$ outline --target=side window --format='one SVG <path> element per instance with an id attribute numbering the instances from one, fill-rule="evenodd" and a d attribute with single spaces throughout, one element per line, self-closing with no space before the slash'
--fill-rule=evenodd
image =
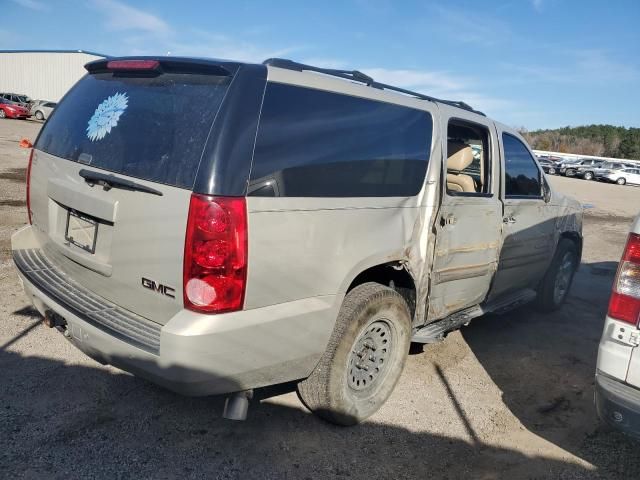
<path id="1" fill-rule="evenodd" d="M 432 119 L 428 112 L 387 103 L 324 91 L 276 83 L 269 83 L 265 95 L 256 142 L 248 194 L 254 196 L 317 197 L 350 197 L 409 196 L 417 194 L 423 186 L 431 147 Z"/>
<path id="2" fill-rule="evenodd" d="M 447 149 L 447 174 L 446 178 L 447 194 L 461 196 L 471 196 L 490 193 L 490 180 L 491 162 L 488 129 L 477 124 L 460 120 L 451 120 L 448 126 Z"/>
<path id="3" fill-rule="evenodd" d="M 505 159 L 505 197 L 541 197 L 542 192 L 541 187 L 541 177 L 540 172 L 533 158 L 523 143 L 514 136 L 504 133 L 502 137 Z"/>

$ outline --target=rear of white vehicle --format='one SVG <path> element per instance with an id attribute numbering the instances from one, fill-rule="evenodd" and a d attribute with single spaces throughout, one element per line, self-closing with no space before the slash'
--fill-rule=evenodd
<path id="1" fill-rule="evenodd" d="M 599 417 L 609 424 L 629 434 L 640 438 L 640 286 L 640 217 L 638 217 L 631 230 L 615 279 L 603 333 L 599 347 L 596 377 L 596 405 Z"/>

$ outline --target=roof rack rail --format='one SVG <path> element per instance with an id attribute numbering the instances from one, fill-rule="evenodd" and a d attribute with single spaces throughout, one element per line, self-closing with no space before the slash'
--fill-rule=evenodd
<path id="1" fill-rule="evenodd" d="M 461 101 L 454 101 L 441 99 L 398 87 L 378 82 L 371 77 L 357 70 L 347 70 L 323 68 L 299 63 L 288 59 L 274 58 L 269 58 L 262 63 L 266 65 L 296 71 L 310 71 L 358 82 L 377 89 L 394 91 L 420 99 L 444 104 L 469 111 L 486 117 L 484 113 L 474 109 L 466 103 Z"/>

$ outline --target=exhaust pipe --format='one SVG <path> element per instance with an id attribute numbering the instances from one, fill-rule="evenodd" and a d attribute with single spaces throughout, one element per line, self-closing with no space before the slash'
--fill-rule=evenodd
<path id="1" fill-rule="evenodd" d="M 242 421 L 246 420 L 250 400 L 253 398 L 253 390 L 247 390 L 245 391 L 235 392 L 226 398 L 223 414 L 223 418 L 231 420 Z"/>

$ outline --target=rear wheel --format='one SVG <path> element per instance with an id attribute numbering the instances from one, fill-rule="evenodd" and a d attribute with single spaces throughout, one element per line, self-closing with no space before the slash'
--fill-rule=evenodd
<path id="1" fill-rule="evenodd" d="M 571 177 L 575 176 L 575 170 L 571 169 L 567 169 L 565 173 L 566 176 Z"/>
<path id="2" fill-rule="evenodd" d="M 38 110 L 38 111 L 35 112 L 35 115 L 36 119 L 40 120 L 40 121 L 44 120 L 44 116 L 42 112 Z"/>
<path id="3" fill-rule="evenodd" d="M 556 173 L 556 170 L 552 167 L 550 167 L 548 171 L 548 174 L 553 175 L 557 174 Z"/>
<path id="4" fill-rule="evenodd" d="M 0 109 L 0 118 L 6 118 L 6 114 L 4 110 Z"/>
<path id="5" fill-rule="evenodd" d="M 594 174 L 591 172 L 585 172 L 584 177 L 585 180 L 592 180 L 594 178 Z"/>
<path id="6" fill-rule="evenodd" d="M 310 376 L 298 384 L 297 389 L 301 401 L 313 412 L 326 420 L 339 425 L 354 425 L 364 420 L 377 411 L 391 394 L 402 372 L 409 349 L 411 333 L 411 318 L 406 302 L 395 290 L 376 283 L 369 282 L 356 287 L 345 297 L 326 351 Z"/>
<path id="7" fill-rule="evenodd" d="M 626 179 L 622 177 L 616 180 L 616 183 L 619 185 L 625 185 L 626 183 Z"/>
<path id="8" fill-rule="evenodd" d="M 542 281 L 538 291 L 537 303 L 539 308 L 544 311 L 550 312 L 558 309 L 565 301 L 572 283 L 573 277 L 578 265 L 578 251 L 575 243 L 569 239 L 563 238 L 559 243 L 555 254 L 551 264 Z"/>

